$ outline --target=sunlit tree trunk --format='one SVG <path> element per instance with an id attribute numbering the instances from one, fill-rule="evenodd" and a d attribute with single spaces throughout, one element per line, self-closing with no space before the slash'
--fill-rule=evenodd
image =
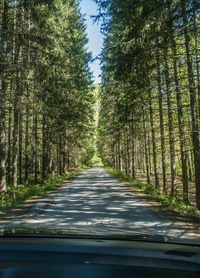
<path id="1" fill-rule="evenodd" d="M 121 149 L 120 140 L 120 136 L 119 134 L 118 144 L 117 142 L 118 154 L 118 165 L 119 171 L 123 172 L 122 171 L 121 153 Z"/>
<path id="2" fill-rule="evenodd" d="M 151 154 L 151 143 L 150 136 L 150 132 L 148 129 L 148 141 L 147 139 L 148 145 L 148 157 L 149 165 L 150 177 L 152 173 L 152 169 Z"/>
<path id="3" fill-rule="evenodd" d="M 172 48 L 173 56 L 174 77 L 175 81 L 175 86 L 176 96 L 178 115 L 178 120 L 179 126 L 178 124 L 179 132 L 179 137 L 180 145 L 182 173 L 183 189 L 183 199 L 186 204 L 190 203 L 189 202 L 188 181 L 187 157 L 185 138 L 184 132 L 184 128 L 185 122 L 184 124 L 183 109 L 182 105 L 181 86 L 178 59 L 176 41 L 174 37 L 173 23 L 172 20 L 171 9 L 169 6 L 169 12 L 170 22 L 169 26 L 170 30 L 170 36 Z"/>
<path id="4" fill-rule="evenodd" d="M 174 139 L 173 114 L 172 109 L 173 111 L 172 104 L 172 99 L 170 85 L 169 69 L 168 60 L 168 53 L 167 49 L 165 49 L 164 54 L 165 73 L 166 90 L 167 98 L 168 116 L 169 137 L 170 149 L 170 159 L 171 177 L 171 195 L 174 195 L 175 191 L 176 175 L 175 155 Z"/>
<path id="5" fill-rule="evenodd" d="M 160 65 L 160 56 L 158 47 L 157 46 L 156 52 L 157 70 L 157 75 L 158 91 L 159 109 L 160 130 L 161 140 L 161 144 L 162 162 L 162 167 L 163 185 L 163 191 L 167 191 L 167 186 L 166 167 L 166 157 L 165 138 L 164 129 L 163 110 L 163 100 L 161 84 L 161 80 Z"/>
<path id="6" fill-rule="evenodd" d="M 132 139 L 131 141 L 132 145 L 131 143 L 132 157 L 132 178 L 135 179 L 135 141 L 134 136 L 133 123 L 132 126 Z"/>
<path id="7" fill-rule="evenodd" d="M 127 159 L 127 155 L 126 150 L 127 150 L 126 145 L 126 137 L 125 132 L 124 130 L 123 146 L 124 146 L 123 151 L 123 158 L 124 162 L 125 174 L 128 175 Z"/>
<path id="8" fill-rule="evenodd" d="M 127 174 L 130 175 L 131 175 L 131 171 L 130 160 L 130 141 L 129 137 L 128 132 L 129 131 L 125 130 L 126 144 L 126 148 L 127 162 Z"/>
<path id="9" fill-rule="evenodd" d="M 152 101 L 152 97 L 151 90 L 149 90 L 149 104 L 150 120 L 152 136 L 153 153 L 154 170 L 155 182 L 156 189 L 157 188 L 159 188 L 159 181 L 158 174 L 157 157 L 157 150 L 155 134 L 154 122 L 153 115 Z"/>
<path id="10" fill-rule="evenodd" d="M 195 173 L 196 198 L 197 208 L 200 209 L 200 149 L 199 134 L 197 116 L 196 112 L 197 110 L 197 106 L 196 95 L 194 78 L 192 61 L 191 50 L 191 42 L 189 30 L 188 25 L 188 21 L 186 12 L 185 1 L 181 0 L 181 4 L 183 21 L 184 27 L 183 25 L 184 31 L 185 42 L 186 52 L 187 61 L 188 79 L 189 83 L 190 101 L 191 116 L 192 122 L 192 139 L 193 145 Z"/>
<path id="11" fill-rule="evenodd" d="M 199 8 L 197 9 L 198 4 L 198 0 L 193 0 L 193 8 L 194 26 L 194 38 L 195 46 L 194 44 L 195 49 L 195 53 L 196 67 L 196 75 L 197 81 L 198 99 L 198 105 L 199 121 L 200 119 L 200 81 L 199 64 L 199 58 L 198 41 L 198 35 L 199 37 L 198 28 L 200 26 L 198 26 L 196 14 L 198 14 L 199 10 Z"/>
<path id="12" fill-rule="evenodd" d="M 145 156 L 146 170 L 147 178 L 147 182 L 149 185 L 151 181 L 150 180 L 149 168 L 148 157 L 147 142 L 147 136 L 146 121 L 144 112 L 144 108 L 142 105 L 143 118 L 143 122 L 144 138 L 145 152 Z"/>
<path id="13" fill-rule="evenodd" d="M 42 122 L 42 179 L 45 179 L 46 177 L 47 161 L 47 122 L 46 115 L 43 115 Z"/>

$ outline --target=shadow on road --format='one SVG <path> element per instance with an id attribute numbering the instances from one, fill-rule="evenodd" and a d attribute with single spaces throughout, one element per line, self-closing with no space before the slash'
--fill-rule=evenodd
<path id="1" fill-rule="evenodd" d="M 169 218 L 168 215 L 160 211 L 159 206 L 139 196 L 133 196 L 133 191 L 129 190 L 109 175 L 105 170 L 100 167 L 96 167 L 87 171 L 75 179 L 65 187 L 58 190 L 47 197 L 42 199 L 35 205 L 34 209 L 18 218 L 15 222 L 9 221 L 7 225 L 31 226 L 38 227 L 63 229 L 80 231 L 92 233 L 128 233 L 137 232 L 144 233 L 163 234 L 171 236 L 184 237 L 193 237 L 198 236 L 193 226 L 189 223 L 183 222 L 183 218 L 174 216 Z"/>

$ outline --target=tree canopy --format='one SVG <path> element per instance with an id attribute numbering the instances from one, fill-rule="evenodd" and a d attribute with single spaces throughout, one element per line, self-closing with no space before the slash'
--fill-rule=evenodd
<path id="1" fill-rule="evenodd" d="M 8 185 L 15 187 L 19 184 L 38 183 L 39 180 L 46 178 L 50 174 L 65 173 L 71 168 L 76 167 L 81 164 L 89 164 L 94 152 L 93 142 L 94 126 L 94 96 L 92 88 L 91 76 L 88 65 L 91 57 L 86 48 L 87 41 L 84 20 L 80 12 L 78 1 L 53 0 L 49 1 L 17 0 L 12 1 L 2 0 L 0 18 L 1 45 L 0 98 L 0 109 L 1 113 L 0 124 L 0 191 L 6 191 Z"/>
<path id="2" fill-rule="evenodd" d="M 200 208 L 200 146 L 199 142 L 200 94 L 199 65 L 200 53 L 199 44 L 200 40 L 199 33 L 199 12 L 200 8 L 199 1 L 194 0 L 146 1 L 127 0 L 123 1 L 100 1 L 96 1 L 99 8 L 99 17 L 103 21 L 102 30 L 105 36 L 104 48 L 101 55 L 103 72 L 102 77 L 101 102 L 98 143 L 99 151 L 104 161 L 127 175 L 140 178 L 145 175 L 148 183 L 152 182 L 155 187 L 184 200 L 187 204 L 193 202 Z M 194 181 L 196 194 L 190 196 L 189 190 Z"/>

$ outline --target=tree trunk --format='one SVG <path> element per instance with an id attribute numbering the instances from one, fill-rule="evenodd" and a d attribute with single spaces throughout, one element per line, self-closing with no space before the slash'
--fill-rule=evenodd
<path id="1" fill-rule="evenodd" d="M 182 103 L 181 89 L 180 91 L 181 86 L 179 70 L 179 63 L 178 63 L 176 42 L 174 37 L 174 33 L 172 20 L 170 20 L 170 36 L 173 54 L 173 59 L 174 75 L 175 83 L 176 97 L 178 113 L 179 133 L 180 148 L 181 156 L 182 179 L 183 183 L 183 199 L 186 204 L 189 204 L 188 179 L 187 158 L 186 149 L 184 126 L 184 121 Z M 172 18 L 170 6 L 169 8 L 169 14 L 170 18 Z"/>
<path id="2" fill-rule="evenodd" d="M 118 163 L 119 171 L 123 172 L 122 171 L 122 167 L 121 156 L 121 149 L 120 140 L 120 136 L 119 134 L 118 147 L 118 161 L 119 165 Z"/>
<path id="3" fill-rule="evenodd" d="M 196 198 L 197 208 L 200 209 L 200 149 L 199 134 L 197 116 L 196 114 L 197 108 L 196 94 L 195 87 L 194 76 L 193 72 L 192 59 L 190 51 L 190 46 L 191 42 L 190 38 L 188 25 L 188 21 L 186 13 L 185 1 L 181 0 L 182 15 L 183 19 L 184 27 L 184 31 L 185 43 L 187 60 L 188 78 L 189 83 L 190 101 L 191 116 L 192 122 L 192 134 L 193 150 L 194 156 L 195 176 Z"/>
<path id="4" fill-rule="evenodd" d="M 59 153 L 58 152 L 59 157 L 59 174 L 62 175 L 62 138 L 60 134 L 59 139 L 58 147 Z"/>
<path id="5" fill-rule="evenodd" d="M 30 109 L 29 104 L 29 87 L 27 84 L 27 88 L 26 103 L 26 115 L 25 132 L 25 151 L 24 149 L 25 155 L 25 179 L 24 181 L 25 185 L 28 185 L 29 174 L 28 173 L 28 154 L 29 138 L 29 107 Z"/>
<path id="6" fill-rule="evenodd" d="M 18 147 L 19 151 L 18 157 L 19 157 L 18 161 L 19 173 L 19 184 L 22 184 L 22 147 L 23 133 L 22 118 L 23 120 L 22 109 L 19 113 L 19 143 Z"/>
<path id="7" fill-rule="evenodd" d="M 7 140 L 8 144 L 7 157 L 7 181 L 9 185 L 11 182 L 11 148 L 12 150 L 11 143 L 11 133 L 12 117 L 12 88 L 13 82 L 11 82 L 10 94 L 9 101 L 9 109 L 8 113 L 9 111 L 8 122 L 8 142 Z"/>
<path id="8" fill-rule="evenodd" d="M 16 85 L 16 87 L 14 101 L 14 105 L 13 126 L 13 146 L 12 163 L 13 161 L 12 178 L 13 186 L 15 187 L 17 186 L 18 170 L 18 164 L 17 166 L 18 160 L 18 143 L 19 123 L 19 116 L 21 107 L 22 87 L 21 81 L 22 79 L 22 35 L 23 34 L 19 33 L 16 37 L 16 51 L 15 55 L 16 75 L 15 79 Z M 23 10 L 22 10 L 19 16 L 18 24 L 23 26 Z"/>
<path id="9" fill-rule="evenodd" d="M 132 122 L 132 138 L 131 142 L 132 148 L 132 178 L 135 179 L 135 142 L 134 135 L 134 131 L 133 120 Z"/>
<path id="10" fill-rule="evenodd" d="M 30 70 L 30 37 L 28 42 L 27 57 L 27 68 L 28 66 L 27 75 L 26 88 L 26 108 L 25 115 L 26 113 L 25 131 L 25 151 L 24 149 L 25 155 L 25 166 L 24 164 L 25 175 L 24 184 L 27 185 L 28 185 L 29 179 L 29 159 L 28 155 L 29 139 L 29 123 L 30 111 L 29 113 L 30 105 L 29 106 L 30 98 L 30 84 L 29 80 Z M 29 37 L 30 35 L 30 15 L 29 13 L 28 25 Z"/>
<path id="11" fill-rule="evenodd" d="M 64 173 L 65 175 L 68 171 L 67 158 L 67 141 L 65 137 L 64 140 L 65 138 L 64 149 L 64 160 L 63 158 L 64 162 Z"/>
<path id="12" fill-rule="evenodd" d="M 188 173 L 189 179 L 192 183 L 193 179 L 193 169 L 192 165 L 193 165 L 191 156 L 191 152 L 189 150 L 188 153 Z"/>
<path id="13" fill-rule="evenodd" d="M 37 184 L 38 182 L 38 130 L 37 132 L 38 126 L 38 121 L 37 116 L 38 118 L 37 111 L 37 107 L 36 109 L 37 103 L 36 105 L 36 100 L 35 100 L 34 121 L 34 183 Z"/>
<path id="14" fill-rule="evenodd" d="M 126 149 L 127 151 L 126 144 L 126 135 L 124 130 L 124 150 L 123 154 L 124 160 L 125 170 L 125 174 L 128 175 L 128 171 L 127 160 L 127 156 Z"/>
<path id="15" fill-rule="evenodd" d="M 115 156 L 116 166 L 116 170 L 120 171 L 119 170 L 119 166 L 118 155 L 118 143 L 116 143 L 115 146 Z"/>
<path id="16" fill-rule="evenodd" d="M 131 175 L 130 159 L 130 142 L 129 137 L 127 133 L 127 131 L 125 131 L 126 143 L 126 147 L 127 161 L 127 169 L 128 175 Z"/>
<path id="17" fill-rule="evenodd" d="M 20 98 L 20 102 L 19 117 L 19 134 L 18 136 L 19 140 L 18 149 L 19 149 L 18 154 L 18 158 L 19 176 L 19 184 L 22 184 L 22 156 L 23 150 L 22 146 L 23 142 L 23 110 L 22 101 Z M 24 70 L 21 64 L 20 75 L 21 79 L 20 80 L 20 97 L 21 99 L 22 98 L 22 94 L 24 87 L 23 88 L 24 78 Z"/>
<path id="18" fill-rule="evenodd" d="M 47 124 L 46 117 L 47 116 L 43 115 L 42 124 L 42 179 L 44 180 L 46 177 L 47 161 Z"/>
<path id="19" fill-rule="evenodd" d="M 166 48 L 164 51 L 165 75 L 166 89 L 167 98 L 168 116 L 169 137 L 170 149 L 170 159 L 171 177 L 171 195 L 173 196 L 175 193 L 176 173 L 175 156 L 174 137 L 173 117 L 172 106 L 171 92 L 170 85 L 169 71 L 168 58 L 168 52 Z"/>
<path id="20" fill-rule="evenodd" d="M 144 111 L 144 107 L 142 105 L 143 119 L 143 123 L 144 137 L 145 153 L 146 170 L 147 178 L 147 183 L 149 184 L 151 183 L 150 179 L 149 168 L 148 157 L 147 142 L 147 136 L 146 123 Z"/>
<path id="21" fill-rule="evenodd" d="M 6 107 L 6 100 L 7 82 L 6 77 L 7 55 L 7 34 L 8 12 L 8 1 L 6 0 L 2 0 L 3 8 L 2 20 L 1 25 L 1 54 L 0 61 L 1 65 L 0 70 L 0 109 L 1 113 L 0 122 L 0 192 L 5 192 L 7 191 L 6 182 L 6 147 L 7 149 L 6 142 L 6 128 L 5 123 L 6 119 L 6 115 L 5 111 Z"/>
<path id="22" fill-rule="evenodd" d="M 162 163 L 162 167 L 163 185 L 163 191 L 166 192 L 167 190 L 167 186 L 166 167 L 166 157 L 165 138 L 164 129 L 163 110 L 163 99 L 161 86 L 161 82 L 160 65 L 160 56 L 159 51 L 157 46 L 156 52 L 157 68 L 157 75 L 158 91 L 159 109 L 160 128 L 161 140 L 161 145 Z"/>
<path id="23" fill-rule="evenodd" d="M 193 8 L 194 24 L 194 34 L 195 48 L 195 52 L 196 68 L 197 83 L 198 97 L 198 105 L 199 121 L 200 119 L 200 84 L 199 61 L 198 44 L 198 30 L 196 14 L 196 7 L 198 4 L 199 3 L 195 0 L 193 0 Z"/>
<path id="24" fill-rule="evenodd" d="M 8 147 L 7 166 L 7 171 L 8 175 L 7 176 L 8 184 L 12 183 L 11 182 L 11 175 L 12 177 L 11 168 L 11 159 L 12 161 L 11 155 L 12 151 L 11 142 L 11 133 L 12 115 L 12 104 L 13 106 L 12 99 L 12 95 L 14 95 L 15 87 L 15 70 L 14 71 L 13 69 L 12 74 L 10 89 L 9 110 L 8 129 Z M 14 0 L 13 3 L 13 26 L 12 45 L 12 68 L 15 69 L 15 60 L 16 44 L 16 0 Z"/>
<path id="25" fill-rule="evenodd" d="M 154 121 L 153 116 L 152 99 L 151 90 L 149 90 L 149 105 L 150 117 L 150 121 L 152 134 L 152 138 L 153 154 L 154 168 L 155 184 L 155 185 L 158 190 L 159 186 L 159 182 L 157 166 L 157 150 L 155 134 Z"/>
<path id="26" fill-rule="evenodd" d="M 148 153 L 149 165 L 150 177 L 152 174 L 152 169 L 151 154 L 151 144 L 150 135 L 150 131 L 148 131 Z"/>

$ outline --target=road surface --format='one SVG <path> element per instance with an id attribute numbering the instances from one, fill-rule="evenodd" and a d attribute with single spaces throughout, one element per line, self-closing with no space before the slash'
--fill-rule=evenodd
<path id="1" fill-rule="evenodd" d="M 35 202 L 28 211 L 22 213 L 14 217 L 5 218 L 0 222 L 0 226 L 40 227 L 47 228 L 66 229 L 70 231 L 76 231 L 99 234 L 106 233 L 130 233 L 134 232 L 145 233 L 161 234 L 185 238 L 200 237 L 197 232 L 197 228 L 192 224 L 182 218 L 166 212 L 156 203 L 148 200 L 140 193 L 136 192 L 131 188 L 124 185 L 111 176 L 102 167 L 93 167 L 71 181 L 59 189 Z"/>

